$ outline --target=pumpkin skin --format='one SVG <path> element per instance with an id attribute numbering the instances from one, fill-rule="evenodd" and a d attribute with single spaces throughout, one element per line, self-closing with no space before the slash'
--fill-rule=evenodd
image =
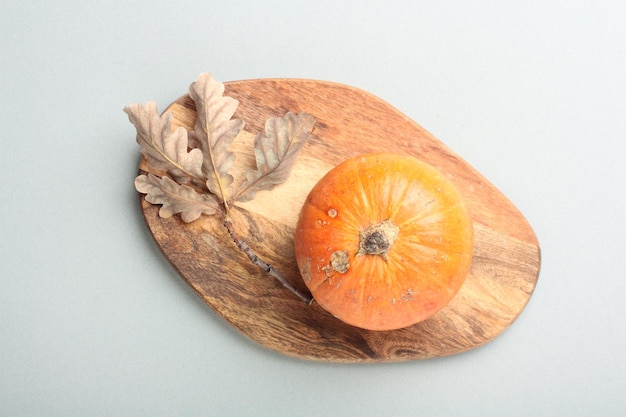
<path id="1" fill-rule="evenodd" d="M 448 304 L 461 287 L 469 271 L 473 252 L 473 231 L 471 217 L 460 194 L 449 180 L 435 168 L 411 156 L 391 153 L 374 153 L 361 155 L 343 162 L 328 173 L 314 186 L 301 209 L 295 233 L 295 251 L 298 267 L 305 283 L 316 301 L 326 310 L 347 324 L 370 330 L 392 330 L 407 327 L 430 317 Z"/>

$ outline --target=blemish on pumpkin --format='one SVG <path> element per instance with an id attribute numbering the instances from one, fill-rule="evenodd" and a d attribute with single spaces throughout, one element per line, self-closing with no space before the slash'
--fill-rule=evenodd
<path id="1" fill-rule="evenodd" d="M 334 218 L 337 216 L 337 210 L 333 208 L 332 208 L 330 209 L 329 209 L 327 214 L 328 214 L 329 217 Z"/>
<path id="2" fill-rule="evenodd" d="M 303 279 L 305 283 L 309 283 L 311 279 L 311 275 L 310 271 L 311 265 L 312 262 L 310 257 L 308 257 L 305 261 L 301 270 L 301 274 Z"/>
<path id="3" fill-rule="evenodd" d="M 349 255 L 347 251 L 338 250 L 332 253 L 330 259 L 330 265 L 334 271 L 338 272 L 342 274 L 346 273 L 350 267 L 349 259 Z"/>
<path id="4" fill-rule="evenodd" d="M 401 297 L 403 301 L 410 301 L 414 299 L 414 293 L 412 289 L 410 288 L 402 292 Z"/>
<path id="5" fill-rule="evenodd" d="M 320 267 L 318 264 L 318 269 L 319 269 L 325 273 L 325 279 L 321 282 L 323 283 L 327 283 L 332 285 L 331 278 L 331 270 L 330 266 L 328 266 Z"/>

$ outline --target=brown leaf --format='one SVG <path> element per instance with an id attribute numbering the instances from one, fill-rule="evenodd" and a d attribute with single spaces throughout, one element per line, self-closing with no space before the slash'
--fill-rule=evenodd
<path id="1" fill-rule="evenodd" d="M 203 156 L 201 150 L 195 149 L 188 152 L 188 138 L 186 130 L 181 127 L 171 132 L 172 112 L 167 112 L 161 116 L 159 116 L 155 102 L 149 102 L 144 106 L 137 103 L 124 108 L 131 122 L 135 125 L 137 132 L 137 141 L 141 147 L 141 153 L 145 156 L 149 166 L 158 171 L 162 170 L 168 173 L 178 182 L 186 182 L 193 178 L 202 179 L 202 170 Z"/>
<path id="2" fill-rule="evenodd" d="M 205 156 L 202 168 L 206 181 L 207 188 L 222 201 L 227 201 L 231 194 L 231 187 L 234 178 L 229 174 L 229 170 L 235 158 L 235 154 L 228 149 L 237 135 L 243 129 L 244 123 L 241 119 L 231 119 L 238 105 L 238 101 L 230 97 L 223 97 L 224 85 L 216 81 L 211 74 L 204 73 L 199 76 L 198 80 L 191 85 L 189 91 L 191 97 L 195 102 L 198 116 L 194 128 L 189 134 L 192 146 L 199 148 Z"/>
<path id="3" fill-rule="evenodd" d="M 163 218 L 168 218 L 175 214 L 180 213 L 183 221 L 187 223 L 194 221 L 199 218 L 202 214 L 211 215 L 216 213 L 220 210 L 220 206 L 214 195 L 202 194 L 197 192 L 191 187 L 179 184 L 168 177 L 164 177 L 160 178 L 150 173 L 139 175 L 135 180 L 135 187 L 140 192 L 146 194 L 146 200 L 152 204 L 162 204 L 158 214 Z"/>
<path id="4" fill-rule="evenodd" d="M 241 202 L 248 201 L 254 198 L 256 192 L 263 190 L 270 190 L 282 183 L 287 179 L 293 167 L 297 156 L 309 137 L 315 123 L 314 117 L 305 113 L 296 114 L 289 112 L 285 116 L 268 119 L 265 126 L 265 133 L 256 136 L 254 141 L 255 155 L 257 170 L 247 172 L 247 180 L 239 190 L 233 199 Z"/>

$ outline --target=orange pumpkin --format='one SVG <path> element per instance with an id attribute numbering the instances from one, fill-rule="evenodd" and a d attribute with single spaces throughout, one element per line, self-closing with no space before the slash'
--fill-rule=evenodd
<path id="1" fill-rule="evenodd" d="M 407 327 L 430 317 L 449 303 L 462 285 L 469 270 L 473 252 L 473 232 L 471 218 L 460 194 L 451 182 L 437 169 L 411 156 L 389 153 L 364 154 L 341 163 L 321 179 L 311 191 L 301 210 L 295 233 L 295 251 L 299 270 L 314 299 L 326 310 L 350 325 L 372 330 L 389 330 Z"/>

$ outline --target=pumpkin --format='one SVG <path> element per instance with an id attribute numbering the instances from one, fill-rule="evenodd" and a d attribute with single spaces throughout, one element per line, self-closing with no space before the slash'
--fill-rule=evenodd
<path id="1" fill-rule="evenodd" d="M 471 217 L 461 195 L 449 179 L 437 169 L 409 155 L 390 153 L 373 153 L 361 155 L 343 162 L 331 170 L 313 187 L 300 212 L 294 239 L 297 264 L 306 285 L 319 305 L 345 323 L 368 330 L 392 330 L 407 327 L 430 317 L 448 304 L 461 287 L 469 271 L 473 252 L 473 233 Z"/>

